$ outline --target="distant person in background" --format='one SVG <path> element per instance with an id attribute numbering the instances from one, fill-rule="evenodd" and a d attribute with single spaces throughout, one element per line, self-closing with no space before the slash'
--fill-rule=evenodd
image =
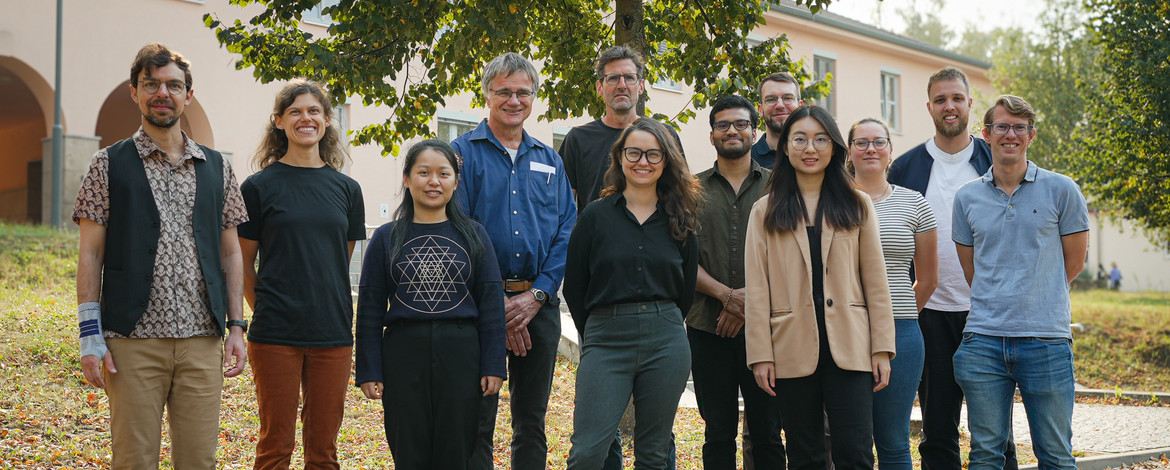
<path id="1" fill-rule="evenodd" d="M 277 94 L 264 137 L 252 161 L 258 171 L 240 185 L 250 220 L 238 228 L 244 263 L 244 296 L 254 312 L 247 348 L 252 364 L 260 428 L 254 465 L 255 470 L 288 469 L 296 444 L 298 405 L 301 415 L 305 465 L 312 468 L 339 468 L 336 440 L 342 422 L 352 356 L 353 303 L 349 278 L 350 260 L 356 241 L 365 239 L 364 201 L 359 183 L 341 172 L 347 158 L 345 144 L 334 122 L 328 95 L 318 83 L 298 78 L 284 86 Z M 259 271 L 254 267 L 259 253 Z"/>
<path id="2" fill-rule="evenodd" d="M 469 219 L 452 199 L 457 188 L 460 166 L 454 150 L 444 141 L 428 140 L 413 145 L 405 156 L 403 178 L 404 195 L 394 221 L 377 229 L 369 244 L 361 278 L 358 303 L 356 381 L 367 398 L 383 400 L 385 432 L 396 470 L 467 470 L 476 441 L 478 418 L 484 397 L 497 394 L 506 375 L 503 288 L 492 244 L 481 224 Z"/>
<path id="3" fill-rule="evenodd" d="M 1111 264 L 1111 269 L 1109 275 L 1110 288 L 1114 290 L 1119 290 L 1122 277 L 1121 273 L 1118 267 L 1116 261 Z"/>

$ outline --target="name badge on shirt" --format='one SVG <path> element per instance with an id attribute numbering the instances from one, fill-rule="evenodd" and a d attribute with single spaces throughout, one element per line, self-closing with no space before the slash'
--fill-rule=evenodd
<path id="1" fill-rule="evenodd" d="M 537 162 L 530 162 L 530 171 L 547 173 L 546 184 L 551 182 L 551 176 L 557 172 L 555 167 Z"/>

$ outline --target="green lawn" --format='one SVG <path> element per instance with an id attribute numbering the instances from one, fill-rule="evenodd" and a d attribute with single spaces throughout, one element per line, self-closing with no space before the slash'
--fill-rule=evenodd
<path id="1" fill-rule="evenodd" d="M 105 394 L 83 383 L 77 356 L 76 303 L 74 290 L 77 238 L 76 233 L 59 233 L 46 229 L 0 223 L 0 317 L 5 333 L 0 341 L 0 468 L 109 468 L 108 408 Z M 1126 294 L 1104 291 L 1073 293 L 1074 319 L 1090 328 L 1075 339 L 1078 381 L 1092 387 L 1149 390 L 1162 388 L 1170 379 L 1170 294 Z M 250 374 L 226 381 L 222 410 L 219 458 L 222 468 L 250 468 L 258 427 Z M 380 403 L 362 399 L 357 388 L 351 388 L 339 445 L 344 468 L 389 468 L 391 460 L 383 436 Z M 564 359 L 558 364 L 548 422 L 549 468 L 563 468 L 570 446 L 575 368 Z M 701 468 L 702 421 L 696 410 L 681 410 L 675 423 L 680 469 Z M 496 454 L 499 466 L 506 469 L 510 418 L 503 403 L 498 423 Z M 161 457 L 166 468 L 169 453 L 164 447 Z M 299 454 L 294 457 L 294 466 L 303 465 Z M 632 452 L 627 448 L 627 464 L 632 463 Z M 1024 459 L 1031 460 L 1025 449 L 1020 450 Z"/>

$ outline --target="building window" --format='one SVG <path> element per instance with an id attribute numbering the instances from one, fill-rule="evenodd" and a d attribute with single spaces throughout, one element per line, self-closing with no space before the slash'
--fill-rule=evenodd
<path id="1" fill-rule="evenodd" d="M 463 134 L 474 130 L 477 126 L 479 122 L 470 121 L 456 118 L 440 116 L 438 120 L 438 134 L 437 138 L 448 142 L 452 141 Z"/>
<path id="2" fill-rule="evenodd" d="M 348 147 L 348 142 L 347 133 L 349 129 L 349 107 L 348 100 L 333 108 L 335 124 L 339 131 L 339 137 L 345 146 Z M 340 171 L 344 174 L 349 174 L 350 160 L 346 160 L 345 164 Z"/>
<path id="3" fill-rule="evenodd" d="M 898 101 L 899 97 L 899 89 L 900 75 L 887 71 L 883 71 L 881 75 L 881 105 L 882 117 L 894 132 L 899 130 L 900 109 Z"/>
<path id="4" fill-rule="evenodd" d="M 552 147 L 554 150 L 559 152 L 566 136 L 570 128 L 567 127 L 555 126 L 553 130 L 553 134 Z"/>
<path id="5" fill-rule="evenodd" d="M 835 67 L 836 59 L 822 56 L 814 56 L 814 75 L 817 80 L 823 80 L 828 75 L 836 76 Z M 828 82 L 830 86 L 828 94 L 818 100 L 818 104 L 828 110 L 834 116 L 836 116 L 835 99 L 835 92 L 836 88 L 831 76 Z"/>
<path id="6" fill-rule="evenodd" d="M 332 20 L 330 16 L 324 13 L 324 9 L 338 5 L 341 0 L 324 0 L 303 12 L 302 17 L 304 22 L 317 25 L 326 26 L 332 24 Z"/>
<path id="7" fill-rule="evenodd" d="M 666 72 L 662 72 L 657 80 L 653 83 L 652 87 L 658 89 L 666 90 L 670 91 L 681 92 L 678 82 L 666 75 Z M 666 53 L 668 49 L 666 42 L 661 42 L 657 48 L 657 54 L 661 55 Z"/>

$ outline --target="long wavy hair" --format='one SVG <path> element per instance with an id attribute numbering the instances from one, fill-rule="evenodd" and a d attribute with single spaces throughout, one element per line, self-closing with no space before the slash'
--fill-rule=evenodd
<path id="1" fill-rule="evenodd" d="M 275 118 L 282 115 L 300 95 L 311 94 L 318 100 L 329 123 L 319 144 L 320 157 L 327 165 L 336 170 L 341 170 L 349 158 L 346 146 L 342 140 L 340 131 L 334 119 L 333 109 L 328 94 L 319 83 L 301 78 L 292 80 L 278 92 L 273 110 L 260 145 L 254 154 L 252 164 L 255 170 L 261 170 L 279 160 L 287 153 L 289 144 L 286 132 L 276 127 Z"/>
<path id="2" fill-rule="evenodd" d="M 389 237 L 391 252 L 390 260 L 396 260 L 402 253 L 415 216 L 414 201 L 409 190 L 404 187 L 402 191 L 402 200 L 395 213 L 395 224 L 391 230 Z M 445 205 L 445 213 L 454 228 L 467 242 L 469 255 L 472 261 L 478 260 L 484 251 L 484 245 L 475 229 L 472 219 L 467 216 L 453 198 Z M 427 150 L 432 150 L 444 156 L 454 170 L 454 180 L 458 181 L 462 170 L 459 159 L 455 151 L 447 142 L 436 139 L 428 139 L 413 145 L 407 152 L 404 160 L 403 175 L 409 176 L 420 155 Z"/>
<path id="3" fill-rule="evenodd" d="M 604 177 L 604 188 L 601 193 L 602 197 L 622 192 L 628 187 L 622 167 L 622 150 L 630 133 L 636 131 L 642 131 L 652 134 L 665 154 L 663 172 L 656 185 L 656 193 L 669 219 L 672 238 L 684 243 L 690 233 L 697 231 L 699 224 L 697 212 L 702 199 L 702 185 L 691 173 L 685 159 L 674 139 L 663 124 L 649 118 L 642 117 L 637 119 L 621 133 L 611 150 L 611 164 Z"/>
<path id="4" fill-rule="evenodd" d="M 823 220 L 836 230 L 847 230 L 860 226 L 866 218 L 865 203 L 853 186 L 853 177 L 845 170 L 845 163 L 848 157 L 848 149 L 832 116 L 827 110 L 818 106 L 802 106 L 789 115 L 779 135 L 778 154 L 767 190 L 770 197 L 767 205 L 765 225 L 772 232 L 797 230 L 810 221 L 819 227 Z M 788 157 L 789 137 L 793 124 L 805 118 L 813 118 L 824 128 L 832 142 L 831 159 L 825 171 L 816 214 L 811 219 L 797 183 L 796 171 Z"/>

